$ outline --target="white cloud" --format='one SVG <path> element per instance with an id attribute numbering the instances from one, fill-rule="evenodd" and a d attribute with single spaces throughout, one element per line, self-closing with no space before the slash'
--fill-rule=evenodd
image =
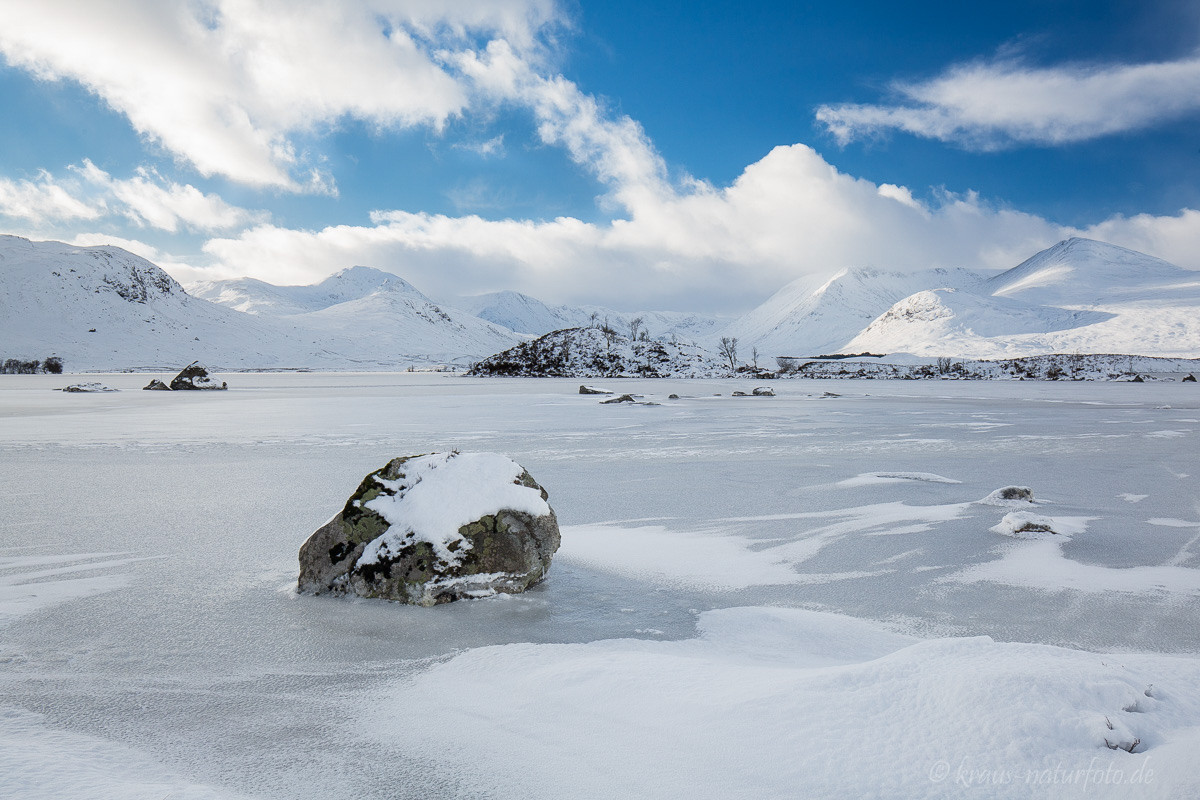
<path id="1" fill-rule="evenodd" d="M 638 123 L 627 116 L 612 119 L 598 100 L 581 92 L 575 84 L 561 76 L 546 77 L 538 73 L 530 62 L 506 42 L 491 41 L 483 52 L 470 51 L 443 55 L 472 81 L 473 88 L 487 98 L 510 101 L 530 109 L 538 126 L 538 135 L 544 143 L 564 146 L 573 160 L 589 169 L 601 181 L 610 187 L 615 201 L 632 212 L 644 203 L 652 204 L 671 194 L 666 166 Z"/>
<path id="2" fill-rule="evenodd" d="M 329 190 L 328 175 L 309 180 L 312 168 L 294 140 L 351 116 L 384 129 L 428 124 L 437 128 L 466 107 L 469 92 L 434 50 L 468 47 L 474 35 L 502 37 L 524 59 L 536 58 L 537 34 L 558 19 L 551 0 L 495 0 L 486 4 L 464 0 L 191 0 L 114 0 L 104 3 L 80 3 L 75 0 L 40 0 L 36 3 L 0 3 L 0 49 L 9 63 L 44 78 L 77 80 L 127 117 L 136 130 L 208 175 L 219 174 L 249 184 L 298 191 Z"/>
<path id="3" fill-rule="evenodd" d="M 253 211 L 230 205 L 216 194 L 204 193 L 195 187 L 168 181 L 152 170 L 141 167 L 133 178 L 117 180 L 85 158 L 81 165 L 67 167 L 74 177 L 60 179 L 43 170 L 36 182 L 0 179 L 0 216 L 27 220 L 40 228 L 78 220 L 94 220 L 121 215 L 140 227 L 150 227 L 173 233 L 185 229 L 196 232 L 224 231 L 267 221 L 270 215 L 263 211 Z"/>
<path id="4" fill-rule="evenodd" d="M 800 274 L 824 275 L 848 265 L 873 264 L 899 269 L 939 266 L 1009 266 L 1067 234 L 1065 230 L 1035 216 L 987 206 L 974 197 L 947 197 L 931 208 L 916 202 L 904 187 L 885 188 L 842 174 L 805 145 L 776 148 L 724 190 L 697 183 L 680 192 L 664 189 L 655 202 L 641 197 L 627 218 L 597 225 L 570 218 L 541 222 L 406 213 L 399 211 L 375 212 L 370 226 L 339 226 L 304 232 L 265 224 L 232 237 L 210 240 L 204 248 L 224 270 L 276 282 L 311 282 L 343 266 L 361 263 L 396 271 L 427 292 L 443 295 L 511 288 L 548 300 L 605 302 L 620 307 L 745 308 Z"/>
<path id="5" fill-rule="evenodd" d="M 48 172 L 42 171 L 35 181 L 0 178 L 0 217 L 17 218 L 41 225 L 48 221 L 73 220 L 95 220 L 107 213 L 103 201 L 78 198 L 70 187 L 59 184 Z"/>
<path id="6" fill-rule="evenodd" d="M 1157 256 L 1178 265 L 1194 269 L 1200 269 L 1200 210 L 1185 209 L 1173 216 L 1158 216 L 1142 214 L 1129 217 L 1118 215 L 1097 224 L 1077 230 L 1078 235 L 1105 241 Z"/>
<path id="7" fill-rule="evenodd" d="M 464 142 L 453 145 L 455 149 L 472 152 L 483 158 L 487 158 L 495 156 L 501 156 L 505 153 L 504 142 L 504 134 L 502 133 L 487 140 L 471 142 Z"/>
<path id="8" fill-rule="evenodd" d="M 264 222 L 270 217 L 266 212 L 249 210 L 230 205 L 216 194 L 205 194 L 192 185 L 182 185 L 166 180 L 152 170 L 140 168 L 134 178 L 116 180 L 85 158 L 83 167 L 72 168 L 90 183 L 110 194 L 114 201 L 114 207 L 138 226 L 147 226 L 173 233 L 185 228 L 196 231 L 218 231 L 244 227 L 250 224 Z"/>
<path id="9" fill-rule="evenodd" d="M 893 84 L 900 101 L 894 104 L 845 104 L 820 106 L 815 115 L 841 143 L 893 129 L 979 149 L 992 149 L 1018 143 L 1057 145 L 1128 131 L 1140 130 L 1200 112 L 1200 56 L 1175 61 L 1132 65 L 1099 65 L 1077 64 L 1040 68 L 1009 60 L 958 65 L 925 82 Z"/>

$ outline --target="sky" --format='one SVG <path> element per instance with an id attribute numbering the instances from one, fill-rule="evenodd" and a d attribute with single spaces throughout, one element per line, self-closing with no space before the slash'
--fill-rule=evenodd
<path id="1" fill-rule="evenodd" d="M 561 0 L 0 0 L 0 232 L 83 245 L 116 244 L 150 259 L 184 282 L 248 276 L 279 284 L 307 284 L 359 263 L 394 272 L 437 299 L 510 289 L 550 302 L 601 303 L 622 310 L 746 311 L 793 279 L 820 279 L 852 265 L 903 271 L 935 267 L 1006 268 L 1070 235 L 1090 236 L 1200 270 L 1200 4 L 1193 1 L 1011 0 L 1004 2 L 686 2 Z"/>

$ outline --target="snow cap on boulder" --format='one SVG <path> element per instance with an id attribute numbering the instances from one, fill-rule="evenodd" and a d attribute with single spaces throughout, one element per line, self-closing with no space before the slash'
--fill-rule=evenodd
<path id="1" fill-rule="evenodd" d="M 428 606 L 459 599 L 523 591 L 543 578 L 561 541 L 556 518 L 547 501 L 548 495 L 524 468 L 501 454 L 448 452 L 397 458 L 365 478 L 340 512 L 311 536 L 300 549 L 299 591 L 315 593 L 348 593 Z"/>

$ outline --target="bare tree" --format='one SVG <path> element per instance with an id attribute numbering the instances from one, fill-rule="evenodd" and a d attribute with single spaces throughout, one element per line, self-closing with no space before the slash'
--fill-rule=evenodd
<path id="1" fill-rule="evenodd" d="M 720 341 L 720 347 L 719 352 L 729 363 L 731 370 L 735 370 L 737 361 L 737 352 L 738 338 L 723 337 Z"/>
<path id="2" fill-rule="evenodd" d="M 598 318 L 598 312 L 592 312 L 590 315 L 589 327 L 595 329 Z"/>
<path id="3" fill-rule="evenodd" d="M 751 352 L 753 365 L 755 370 L 758 370 L 758 366 L 759 352 L 757 346 L 752 346 Z"/>
<path id="4" fill-rule="evenodd" d="M 629 320 L 630 336 L 631 340 L 637 341 L 639 337 L 638 335 L 640 330 L 642 330 L 644 321 L 644 317 L 639 316 Z"/>
<path id="5" fill-rule="evenodd" d="M 607 349 L 610 350 L 614 341 L 618 334 L 610 325 L 608 317 L 605 317 L 604 321 L 600 329 L 606 340 Z"/>

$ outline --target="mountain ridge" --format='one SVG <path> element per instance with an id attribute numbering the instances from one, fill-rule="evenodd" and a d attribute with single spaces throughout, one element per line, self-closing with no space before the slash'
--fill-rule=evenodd
<path id="1" fill-rule="evenodd" d="M 827 278 L 801 278 L 785 286 L 757 308 L 730 323 L 709 315 L 680 312 L 618 312 L 598 306 L 550 306 L 530 296 L 507 290 L 438 304 L 395 273 L 362 265 L 343 269 L 312 285 L 280 287 L 250 278 L 192 284 L 195 296 L 155 265 L 116 246 L 82 247 L 0 235 L 0 357 L 63 357 L 68 370 L 166 369 L 198 359 L 217 369 L 395 369 L 438 364 L 470 364 L 528 340 L 543 329 L 605 327 L 633 339 L 632 322 L 639 321 L 639 334 L 677 347 L 684 344 L 717 353 L 721 339 L 739 339 L 742 360 L 827 353 L 910 353 L 924 357 L 1014 358 L 1047 353 L 1121 353 L 1179 358 L 1200 357 L 1200 271 L 1186 270 L 1151 256 L 1093 240 L 1074 238 L 1055 244 L 1008 270 L 990 275 L 961 268 L 902 273 L 868 267 L 846 268 Z"/>

